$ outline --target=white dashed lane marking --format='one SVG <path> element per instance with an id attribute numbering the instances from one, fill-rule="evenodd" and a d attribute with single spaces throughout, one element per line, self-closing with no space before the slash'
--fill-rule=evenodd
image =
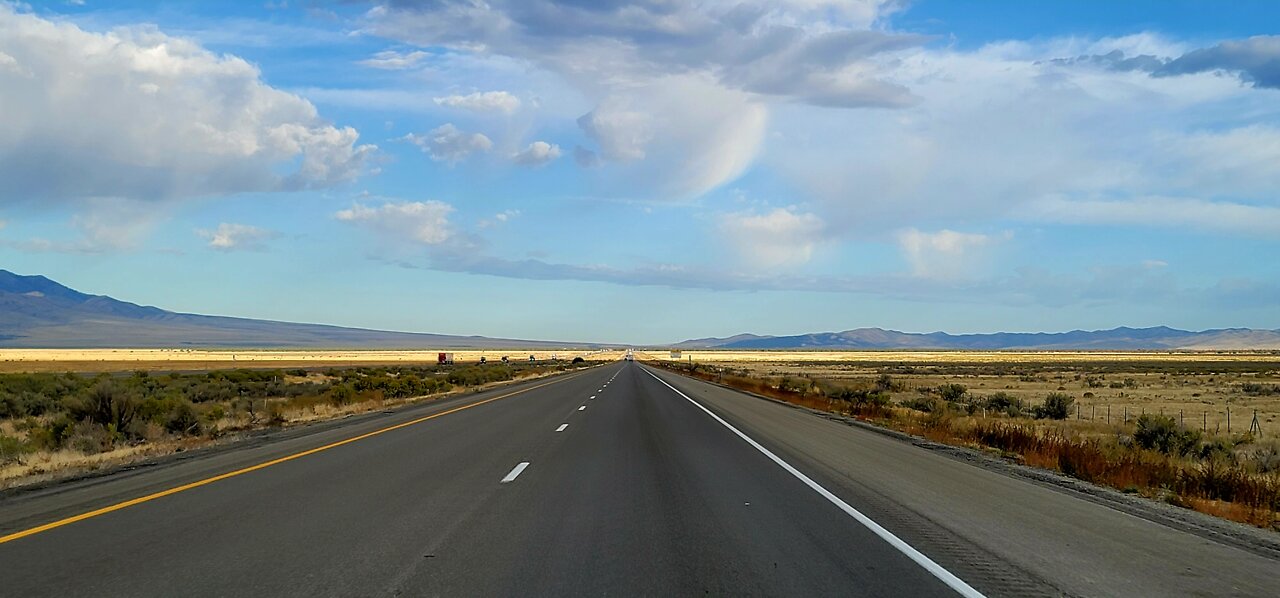
<path id="1" fill-rule="evenodd" d="M 529 462 L 521 462 L 510 471 L 499 483 L 509 483 L 515 480 L 530 464 Z"/>

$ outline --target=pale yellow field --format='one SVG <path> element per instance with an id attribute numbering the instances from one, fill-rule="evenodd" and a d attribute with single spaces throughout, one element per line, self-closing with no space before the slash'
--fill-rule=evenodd
<path id="1" fill-rule="evenodd" d="M 177 349 L 0 349 L 0 373 L 17 372 L 150 370 L 182 370 L 275 367 L 304 367 L 387 364 L 435 364 L 439 352 L 453 352 L 457 363 L 475 363 L 483 356 L 492 363 L 508 355 L 513 361 L 525 361 L 532 355 L 538 360 L 559 359 L 565 360 L 580 356 L 589 359 L 619 359 L 623 353 L 615 351 L 551 350 L 510 348 L 479 350 L 363 350 L 337 351 L 293 350 L 199 350 Z"/>
<path id="2" fill-rule="evenodd" d="M 1079 419 L 1105 423 L 1129 421 L 1143 413 L 1164 414 L 1206 431 L 1247 431 L 1255 413 L 1266 438 L 1280 436 L 1280 395 L 1251 395 L 1241 391 L 1242 383 L 1280 385 L 1280 352 L 1000 352 L 876 351 L 840 352 L 828 351 L 683 351 L 678 360 L 742 370 L 759 377 L 810 377 L 819 379 L 870 382 L 887 372 L 906 386 L 893 397 L 902 401 L 926 394 L 922 391 L 944 384 L 963 384 L 974 397 L 1003 392 L 1035 405 L 1051 392 L 1063 392 L 1075 398 Z M 667 351 L 638 354 L 639 359 L 676 361 Z"/>
<path id="3" fill-rule="evenodd" d="M 713 363 L 752 362 L 876 362 L 931 363 L 966 362 L 979 363 L 1024 362 L 1047 363 L 1137 361 L 1268 361 L 1280 364 L 1280 351 L 1156 352 L 1084 351 L 1002 351 L 996 352 L 966 351 L 745 351 L 684 350 L 678 360 Z M 668 351 L 637 352 L 637 357 L 642 359 L 673 360 Z"/>

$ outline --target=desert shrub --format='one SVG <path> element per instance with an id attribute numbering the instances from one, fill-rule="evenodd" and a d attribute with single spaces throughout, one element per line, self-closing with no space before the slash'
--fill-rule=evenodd
<path id="1" fill-rule="evenodd" d="M 875 384 L 875 388 L 882 392 L 898 392 L 905 389 L 905 385 L 901 382 L 895 381 L 891 375 L 887 373 L 882 373 L 877 378 Z"/>
<path id="2" fill-rule="evenodd" d="M 113 382 L 105 380 L 95 385 L 85 396 L 67 402 L 68 412 L 72 419 L 87 421 L 117 431 L 126 429 L 138 414 L 141 404 L 133 393 L 119 387 Z"/>
<path id="3" fill-rule="evenodd" d="M 1074 398 L 1068 395 L 1060 393 L 1051 393 L 1044 400 L 1042 404 L 1033 408 L 1033 414 L 1036 419 L 1049 419 L 1062 420 L 1067 418 L 1074 403 Z"/>
<path id="4" fill-rule="evenodd" d="M 347 405 L 355 401 L 356 395 L 356 391 L 349 385 L 343 384 L 332 387 L 328 393 L 328 399 L 330 403 L 336 406 L 342 406 Z"/>
<path id="5" fill-rule="evenodd" d="M 937 400 L 933 398 L 924 396 L 918 396 L 902 400 L 900 403 L 901 406 L 923 412 L 930 413 L 941 410 L 941 406 Z"/>
<path id="6" fill-rule="evenodd" d="M 1137 420 L 1134 435 L 1135 442 L 1141 447 L 1158 451 L 1165 454 L 1181 456 L 1190 453 L 1196 446 L 1200 439 L 1200 432 L 1193 430 L 1181 430 L 1172 417 L 1148 414 L 1143 414 Z"/>
<path id="7" fill-rule="evenodd" d="M 447 375 L 447 381 L 451 384 L 462 386 L 471 386 L 500 381 L 514 379 L 514 372 L 510 366 L 500 365 L 498 366 L 470 366 L 454 369 Z"/>
<path id="8" fill-rule="evenodd" d="M 226 409 L 221 405 L 215 405 L 205 411 L 202 418 L 207 422 L 211 424 L 223 419 L 226 415 Z"/>
<path id="9" fill-rule="evenodd" d="M 1280 472 L 1280 441 L 1272 440 L 1259 446 L 1249 453 L 1248 459 L 1258 473 L 1269 473 Z"/>
<path id="10" fill-rule="evenodd" d="M 1033 426 L 1001 423 L 978 422 L 972 429 L 970 433 L 973 438 L 982 444 L 1008 452 L 1019 453 L 1024 453 L 1038 446 L 1040 438 Z"/>
<path id="11" fill-rule="evenodd" d="M 943 384 L 938 387 L 938 395 L 944 400 L 950 402 L 957 402 L 964 398 L 967 391 L 966 387 L 959 384 Z"/>
<path id="12" fill-rule="evenodd" d="M 1022 400 L 1007 393 L 1001 392 L 997 392 L 982 399 L 981 406 L 994 413 L 1003 413 L 1011 417 L 1019 417 L 1024 413 L 1026 406 Z"/>
<path id="13" fill-rule="evenodd" d="M 191 402 L 184 399 L 175 404 L 173 408 L 167 415 L 164 425 L 165 429 L 171 433 L 189 435 L 197 435 L 201 433 L 201 421 L 199 415 Z"/>
<path id="14" fill-rule="evenodd" d="M 92 454 L 106 451 L 112 449 L 114 433 L 107 426 L 88 420 L 82 420 L 73 426 L 64 444 L 69 448 L 87 454 Z"/>
<path id="15" fill-rule="evenodd" d="M 571 363 L 576 364 L 580 364 L 585 362 L 585 360 L 581 357 L 574 357 Z"/>
<path id="16" fill-rule="evenodd" d="M 851 410 L 864 414 L 877 414 L 890 404 L 890 396 L 878 387 L 874 389 L 855 388 L 847 386 L 837 386 L 823 385 L 819 386 L 825 395 L 835 400 L 848 403 Z"/>
<path id="17" fill-rule="evenodd" d="M 22 456 L 35 450 L 29 443 L 19 438 L 0 434 L 0 465 L 4 465 L 10 463 L 19 461 Z"/>
<path id="18" fill-rule="evenodd" d="M 1274 384 L 1270 385 L 1253 382 L 1243 382 L 1240 386 L 1242 392 L 1246 394 L 1258 396 L 1267 396 L 1280 394 L 1280 385 Z"/>
<path id="19" fill-rule="evenodd" d="M 1219 438 L 1199 443 L 1198 446 L 1193 447 L 1194 454 L 1202 460 L 1219 460 L 1232 462 L 1236 462 L 1235 446 L 1233 442 Z M 1201 434 L 1196 433 L 1197 440 Z"/>
<path id="20" fill-rule="evenodd" d="M 783 392 L 787 392 L 801 394 L 802 396 L 808 393 L 812 386 L 811 381 L 803 378 L 795 378 L 787 376 L 783 376 L 778 383 L 778 389 Z"/>
<path id="21" fill-rule="evenodd" d="M 28 428 L 27 433 L 29 443 L 38 449 L 47 450 L 55 450 L 63 447 L 75 423 L 65 413 L 50 419 L 47 423 L 34 425 Z"/>

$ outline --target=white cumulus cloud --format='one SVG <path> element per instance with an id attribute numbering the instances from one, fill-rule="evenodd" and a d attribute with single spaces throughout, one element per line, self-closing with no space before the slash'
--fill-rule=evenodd
<path id="1" fill-rule="evenodd" d="M 0 68 L 0 181 L 0 203 L 109 197 L 159 199 L 323 187 L 349 180 L 360 174 L 376 146 L 358 144 L 355 129 L 325 123 L 309 101 L 264 84 L 256 67 L 235 56 L 214 54 L 188 39 L 170 37 L 152 27 L 119 28 L 105 33 L 90 32 L 66 21 L 50 21 L 0 3 L 0 55 L 9 57 Z"/>
<path id="2" fill-rule="evenodd" d="M 484 229 L 489 228 L 503 224 L 517 217 L 522 213 L 518 210 L 510 209 L 495 214 L 490 218 L 480 220 L 477 224 L 477 228 Z"/>
<path id="3" fill-rule="evenodd" d="M 957 278 L 973 271 L 974 250 L 988 246 L 1001 239 L 983 234 L 959 232 L 945 229 L 930 233 L 911 228 L 900 232 L 898 236 L 898 243 L 915 276 L 940 279 Z"/>
<path id="4" fill-rule="evenodd" d="M 561 150 L 559 146 L 542 141 L 535 141 L 528 146 L 523 150 L 516 153 L 512 156 L 512 160 L 518 164 L 532 166 L 539 166 L 548 163 L 557 159 L 561 156 Z"/>
<path id="5" fill-rule="evenodd" d="M 519 98 L 507 91 L 490 91 L 486 92 L 477 92 L 466 95 L 453 95 L 433 98 L 434 103 L 440 106 L 452 108 L 457 108 L 481 112 L 501 112 L 509 114 L 519 109 L 521 102 Z"/>
<path id="6" fill-rule="evenodd" d="M 387 70 L 403 70 L 413 68 L 430 55 L 425 51 L 400 52 L 393 50 L 379 51 L 368 59 L 362 60 L 359 64 L 372 68 Z"/>
<path id="7" fill-rule="evenodd" d="M 493 146 L 491 139 L 480 133 L 468 133 L 460 130 L 451 123 L 447 123 L 430 131 L 424 135 L 409 133 L 403 139 L 416 145 L 434 160 L 455 163 L 464 159 L 474 152 L 486 152 Z"/>
<path id="8" fill-rule="evenodd" d="M 762 145 L 767 123 L 767 109 L 744 93 L 723 88 L 701 77 L 673 76 L 653 81 L 650 85 L 606 98 L 594 110 L 578 119 L 579 126 L 596 144 L 599 152 L 593 152 L 633 190 L 648 190 L 664 200 L 695 197 L 737 178 L 753 163 Z M 590 156 L 588 148 L 579 156 L 579 163 L 594 162 L 581 159 Z"/>
<path id="9" fill-rule="evenodd" d="M 338 220 L 352 223 L 398 239 L 428 245 L 438 245 L 448 241 L 454 234 L 448 217 L 455 209 L 450 205 L 441 201 L 430 200 L 422 202 L 389 202 L 376 206 L 369 206 L 357 203 L 348 209 L 337 212 L 335 216 Z"/>
<path id="10" fill-rule="evenodd" d="M 800 213 L 791 208 L 778 208 L 763 214 L 751 212 L 732 213 L 723 215 L 720 222 L 720 228 L 730 242 L 752 265 L 767 268 L 803 264 L 811 259 L 815 246 L 824 229 L 824 222 L 812 213 Z"/>
<path id="11" fill-rule="evenodd" d="M 216 229 L 212 230 L 201 229 L 196 231 L 198 236 L 208 240 L 208 247 L 222 251 L 245 250 L 261 250 L 265 248 L 265 242 L 278 237 L 279 233 L 274 231 L 250 225 L 231 223 L 220 223 Z"/>

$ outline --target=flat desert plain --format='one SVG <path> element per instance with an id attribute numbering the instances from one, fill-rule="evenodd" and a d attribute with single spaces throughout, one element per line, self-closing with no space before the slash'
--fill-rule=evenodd
<path id="1" fill-rule="evenodd" d="M 892 399 L 902 402 L 931 396 L 929 391 L 947 383 L 964 385 L 969 396 L 979 398 L 999 392 L 1017 397 L 1029 405 L 1039 404 L 1050 392 L 1072 395 L 1076 407 L 1070 418 L 1104 424 L 1130 423 L 1143 412 L 1173 417 L 1187 427 L 1214 433 L 1240 433 L 1248 431 L 1256 416 L 1264 438 L 1280 437 L 1280 351 L 1155 352 L 1065 351 L 972 352 L 968 351 L 738 351 L 683 350 L 677 360 L 722 368 L 756 377 L 830 380 L 869 385 L 885 373 L 901 384 Z M 677 361 L 667 350 L 638 352 L 639 359 Z"/>
<path id="2" fill-rule="evenodd" d="M 360 365 L 436 364 L 439 352 L 453 352 L 457 363 L 476 363 L 484 356 L 490 362 L 499 361 L 504 355 L 515 361 L 527 361 L 531 355 L 538 361 L 554 359 L 570 360 L 577 356 L 592 359 L 618 359 L 623 354 L 618 351 L 596 351 L 576 349 L 555 350 L 510 348 L 506 349 L 464 350 L 437 349 L 425 350 L 206 350 L 184 349 L 0 349 L 0 373 L 142 371 L 199 370 L 241 368 L 301 368 Z"/>

